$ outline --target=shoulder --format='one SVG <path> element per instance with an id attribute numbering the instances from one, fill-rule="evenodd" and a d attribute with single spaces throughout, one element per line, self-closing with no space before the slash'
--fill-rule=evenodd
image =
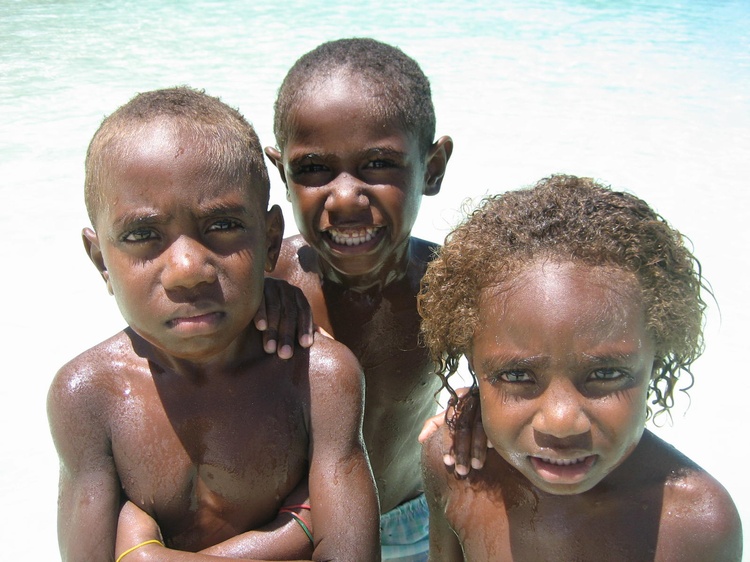
<path id="1" fill-rule="evenodd" d="M 327 390 L 334 390 L 338 393 L 364 393 L 364 375 L 361 367 L 357 359 L 350 349 L 343 344 L 316 331 L 314 335 L 314 342 L 309 351 L 309 375 L 311 387 Z"/>
<path id="2" fill-rule="evenodd" d="M 415 237 L 411 237 L 410 241 L 413 260 L 426 264 L 433 260 L 440 248 L 439 244 Z"/>
<path id="3" fill-rule="evenodd" d="M 740 560 L 742 549 L 742 530 L 738 511 L 729 493 L 718 480 L 665 442 L 658 440 L 656 444 L 671 461 L 669 474 L 664 482 L 661 518 L 659 528 L 659 559 L 704 560 Z"/>
<path id="4" fill-rule="evenodd" d="M 123 331 L 80 354 L 60 368 L 53 379 L 48 394 L 48 412 L 52 422 L 58 414 L 63 416 L 75 414 L 79 416 L 86 412 L 96 416 L 105 415 L 109 410 L 110 400 L 119 394 L 120 383 L 130 372 L 129 367 L 138 362 L 128 338 Z"/>
<path id="5" fill-rule="evenodd" d="M 292 270 L 301 268 L 307 251 L 313 251 L 301 235 L 294 235 L 283 240 L 276 268 L 284 270 Z"/>
<path id="6" fill-rule="evenodd" d="M 711 475 L 699 468 L 695 469 L 691 468 L 680 474 L 676 474 L 665 485 L 659 534 L 659 544 L 667 544 L 683 553 L 681 559 L 688 560 L 688 554 L 696 555 L 698 560 L 740 560 L 742 549 L 742 534 L 740 518 L 736 506 L 726 489 Z"/>

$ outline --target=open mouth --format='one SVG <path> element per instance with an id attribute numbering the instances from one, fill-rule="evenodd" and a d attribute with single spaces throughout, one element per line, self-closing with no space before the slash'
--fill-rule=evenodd
<path id="1" fill-rule="evenodd" d="M 530 457 L 531 463 L 538 475 L 550 482 L 561 483 L 574 483 L 579 481 L 584 478 L 591 468 L 596 460 L 597 455 L 588 455 L 579 457 L 562 459 L 545 457 L 540 457 L 534 456 Z"/>
<path id="2" fill-rule="evenodd" d="M 331 228 L 324 232 L 335 245 L 352 247 L 356 246 L 360 246 L 379 238 L 381 233 L 385 229 L 382 227 L 361 227 L 359 228 Z"/>

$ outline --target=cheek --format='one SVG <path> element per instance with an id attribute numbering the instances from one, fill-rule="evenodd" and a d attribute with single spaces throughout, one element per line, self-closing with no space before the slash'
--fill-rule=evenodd
<path id="1" fill-rule="evenodd" d="M 501 392 L 489 385 L 485 389 L 480 382 L 480 389 L 482 420 L 485 431 L 490 441 L 497 446 L 517 438 L 522 432 L 531 416 L 531 406 L 529 402 L 503 396 Z"/>
<path id="2" fill-rule="evenodd" d="M 646 401 L 646 390 L 640 388 L 617 395 L 612 395 L 603 400 L 596 409 L 595 414 L 598 428 L 607 439 L 621 442 L 621 445 L 626 447 L 639 439 L 644 430 L 647 416 Z"/>

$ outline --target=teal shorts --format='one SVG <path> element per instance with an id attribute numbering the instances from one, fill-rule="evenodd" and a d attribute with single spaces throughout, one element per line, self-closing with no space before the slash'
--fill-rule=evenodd
<path id="1" fill-rule="evenodd" d="M 380 519 L 382 560 L 405 562 L 427 562 L 429 547 L 429 514 L 425 496 L 421 495 L 400 505 L 387 513 L 383 514 Z"/>

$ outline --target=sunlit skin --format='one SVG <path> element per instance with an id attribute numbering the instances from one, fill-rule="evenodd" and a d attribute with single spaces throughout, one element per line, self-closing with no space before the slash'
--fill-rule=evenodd
<path id="1" fill-rule="evenodd" d="M 157 121 L 142 129 L 123 158 L 108 167 L 102 205 L 93 229 L 84 230 L 85 247 L 115 297 L 129 328 L 67 363 L 58 373 L 50 391 L 49 420 L 61 460 L 59 523 L 61 550 L 65 560 L 112 560 L 115 552 L 115 533 L 122 500 L 129 500 L 142 511 L 147 523 L 133 526 L 118 539 L 118 551 L 161 534 L 170 550 L 152 544 L 127 557 L 136 560 L 209 560 L 208 555 L 177 551 L 244 552 L 243 559 L 262 558 L 256 546 L 239 547 L 241 540 L 274 521 L 287 497 L 308 480 L 317 547 L 312 559 L 363 559 L 377 554 L 377 497 L 358 428 L 364 400 L 361 373 L 354 357 L 345 347 L 321 336 L 310 349 L 299 349 L 289 361 L 264 353 L 261 333 L 251 324 L 262 295 L 264 270 L 273 270 L 284 230 L 279 208 L 266 211 L 259 195 L 214 173 L 199 141 L 183 131 L 167 128 Z M 365 520 L 358 528 L 349 527 L 349 502 L 355 501 Z"/>
<path id="2" fill-rule="evenodd" d="M 478 380 L 485 431 L 498 453 L 540 490 L 553 494 L 577 494 L 591 489 L 628 456 L 640 440 L 646 419 L 646 397 L 654 359 L 654 343 L 646 328 L 645 316 L 634 279 L 618 270 L 602 271 L 565 264 L 541 262 L 528 269 L 500 292 L 495 288 L 484 289 L 480 295 L 479 322 L 472 343 L 470 361 Z"/>
<path id="3" fill-rule="evenodd" d="M 418 345 L 419 319 L 416 308 L 416 294 L 434 245 L 410 236 L 423 196 L 437 194 L 452 147 L 452 140 L 442 136 L 427 151 L 419 146 L 416 135 L 394 120 L 384 122 L 373 110 L 373 96 L 353 78 L 336 74 L 312 86 L 291 114 L 289 138 L 282 152 L 274 148 L 265 149 L 284 180 L 301 235 L 285 239 L 275 275 L 301 287 L 311 304 L 315 322 L 352 350 L 363 367 L 366 379 L 365 438 L 378 487 L 382 513 L 420 494 L 422 487 L 419 464 L 420 448 L 417 438 L 423 423 L 435 410 L 433 395 L 438 387 L 426 350 Z"/>
<path id="4" fill-rule="evenodd" d="M 724 488 L 692 462 L 648 431 L 644 432 L 647 389 L 655 356 L 655 344 L 647 328 L 645 313 L 636 276 L 623 270 L 541 259 L 527 266 L 508 284 L 481 289 L 478 321 L 468 358 L 478 380 L 484 428 L 493 447 L 482 470 L 462 479 L 446 476 L 439 441 L 447 437 L 445 427 L 429 441 L 424 453 L 425 477 L 431 513 L 431 560 L 623 560 L 738 560 L 738 520 L 728 515 L 736 512 Z M 696 515 L 685 518 L 686 509 Z"/>

